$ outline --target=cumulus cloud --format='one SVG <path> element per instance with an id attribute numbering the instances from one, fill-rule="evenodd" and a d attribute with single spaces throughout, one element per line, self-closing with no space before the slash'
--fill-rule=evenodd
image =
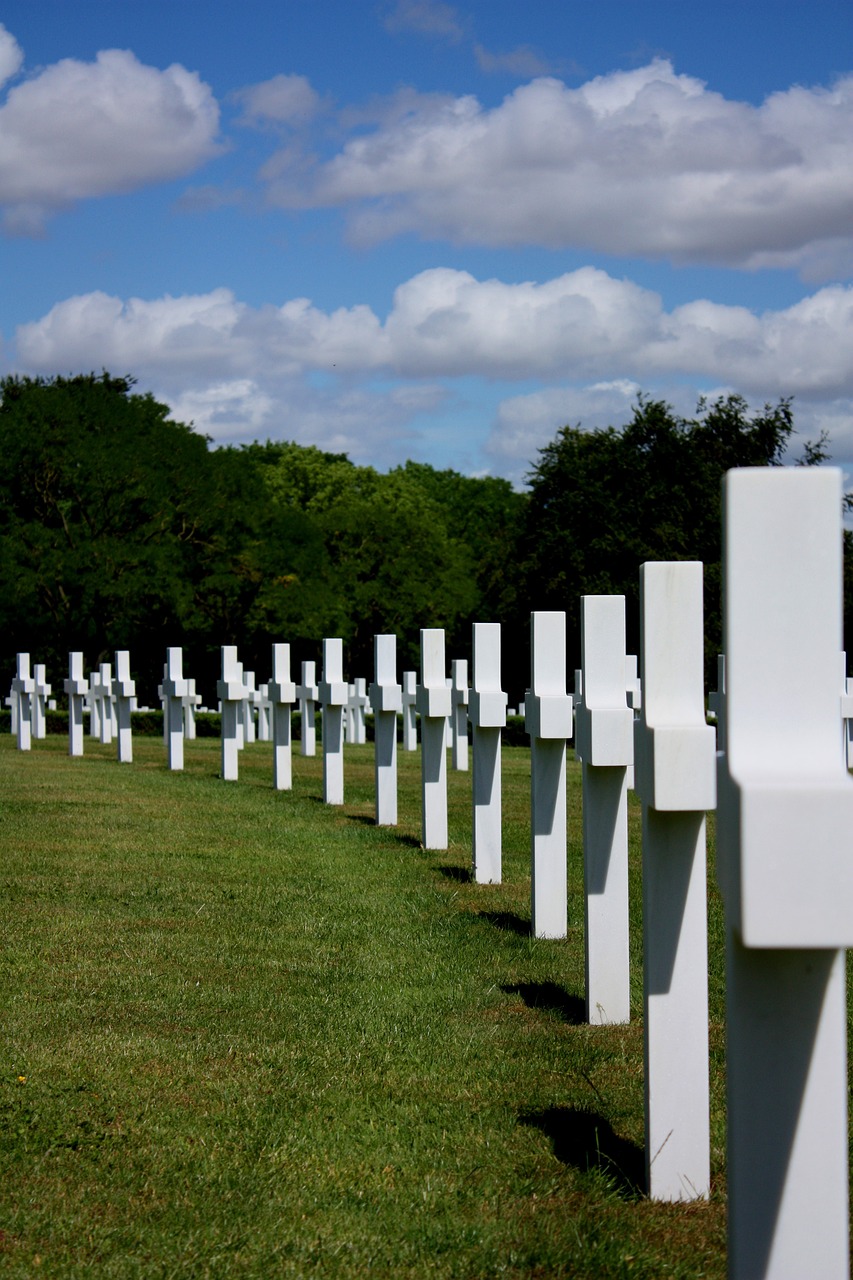
<path id="1" fill-rule="evenodd" d="M 383 321 L 367 304 L 326 312 L 306 298 L 291 299 L 278 306 L 249 307 L 223 287 L 204 295 L 123 300 L 97 292 L 59 302 L 40 320 L 18 327 L 17 354 L 28 367 L 47 370 L 75 365 L 209 370 L 228 377 L 258 376 L 266 369 L 290 376 L 335 369 L 335 377 L 386 374 L 413 379 L 476 376 L 502 381 L 635 380 L 644 386 L 649 377 L 696 377 L 738 387 L 745 393 L 831 397 L 853 394 L 853 286 L 826 286 L 786 309 L 758 314 L 746 308 L 699 300 L 665 311 L 659 294 L 589 266 L 542 283 L 479 281 L 467 272 L 442 267 L 420 273 L 397 287 L 390 312 Z"/>
<path id="2" fill-rule="evenodd" d="M 773 94 L 758 106 L 726 99 L 693 77 L 676 73 L 669 61 L 658 58 L 643 68 L 600 76 L 574 89 L 555 78 L 539 78 L 519 87 L 498 106 L 487 110 L 472 96 L 455 98 L 392 118 L 348 140 L 339 153 L 317 167 L 297 191 L 286 188 L 272 194 L 280 206 L 347 206 L 354 238 L 367 243 L 405 232 L 471 244 L 573 246 L 609 253 L 756 267 L 776 261 L 813 268 L 826 246 L 836 261 L 839 241 L 850 250 L 853 207 L 853 75 L 828 88 L 795 88 Z"/>
<path id="3" fill-rule="evenodd" d="M 18 71 L 23 63 L 23 54 L 16 40 L 4 26 L 0 23 L 0 86 L 13 77 Z"/>
<path id="4" fill-rule="evenodd" d="M 38 232 L 47 217 L 78 200 L 129 191 L 150 183 L 173 179 L 195 169 L 218 152 L 219 109 L 210 89 L 197 75 L 176 64 L 162 70 L 141 64 L 129 50 L 101 51 L 93 64 L 66 58 L 11 88 L 0 110 L 0 204 L 8 230 Z M 11 66 L 8 33 L 0 43 L 0 68 Z"/>
<path id="5" fill-rule="evenodd" d="M 384 319 L 366 304 L 326 311 L 301 297 L 273 306 L 250 307 L 224 287 L 202 295 L 125 300 L 98 292 L 62 300 L 40 319 L 17 328 L 15 365 L 28 372 L 102 368 L 134 371 L 183 417 L 218 439 L 286 436 L 349 452 L 364 461 L 402 459 L 414 422 L 442 407 L 456 379 L 481 379 L 486 387 L 524 386 L 523 394 L 503 396 L 485 451 L 497 471 L 520 478 L 538 448 L 564 423 L 581 421 L 586 427 L 626 421 L 639 388 L 668 400 L 683 414 L 692 414 L 699 390 L 712 396 L 734 388 L 756 404 L 793 394 L 799 423 L 810 436 L 827 426 L 841 454 L 853 456 L 853 363 L 853 287 L 825 286 L 786 309 L 761 313 L 700 299 L 667 311 L 656 293 L 589 267 L 540 283 L 509 284 L 450 269 L 427 270 L 401 284 Z"/>

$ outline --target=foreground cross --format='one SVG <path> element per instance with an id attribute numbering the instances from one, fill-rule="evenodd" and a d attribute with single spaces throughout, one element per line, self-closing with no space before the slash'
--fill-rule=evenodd
<path id="1" fill-rule="evenodd" d="M 531 614 L 531 689 L 525 694 L 525 728 L 531 739 L 531 924 L 533 936 L 543 938 L 564 938 L 567 934 L 566 768 L 566 744 L 572 733 L 572 697 L 566 693 L 566 615 L 562 612 L 538 611 Z"/>
<path id="2" fill-rule="evenodd" d="M 703 658 L 703 567 L 699 562 L 645 563 L 641 569 L 641 651 L 643 702 L 641 718 L 635 721 L 635 781 L 643 816 L 643 915 L 645 1094 L 647 1187 L 651 1199 L 673 1201 L 706 1198 L 710 1191 L 706 867 L 705 811 L 715 806 L 714 731 L 705 721 Z"/>
<path id="3" fill-rule="evenodd" d="M 853 944 L 853 860 L 849 844 L 853 827 L 853 786 L 839 752 L 839 651 L 842 645 L 841 476 L 835 469 L 752 468 L 729 472 L 725 485 L 724 627 L 726 662 L 725 711 L 726 750 L 719 757 L 718 876 L 724 899 L 727 942 L 727 1033 L 729 1274 L 732 1280 L 842 1278 L 849 1274 L 845 956 L 842 948 Z M 788 692 L 782 703 L 778 698 L 780 683 Z"/>
<path id="4" fill-rule="evenodd" d="M 625 596 L 585 595 L 581 599 L 582 678 L 583 700 L 576 708 L 576 753 L 582 762 L 585 931 L 586 1017 L 590 1024 L 627 1023 L 630 1019 L 627 772 L 633 761 L 633 714 L 626 699 Z"/>

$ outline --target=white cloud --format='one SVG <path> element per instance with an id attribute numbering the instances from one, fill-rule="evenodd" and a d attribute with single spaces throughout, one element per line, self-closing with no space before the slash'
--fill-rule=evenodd
<path id="1" fill-rule="evenodd" d="M 410 379 L 475 376 L 498 380 L 633 380 L 645 385 L 649 378 L 697 377 L 737 387 L 746 394 L 790 394 L 827 397 L 853 394 L 853 287 L 827 286 L 786 309 L 756 314 L 747 309 L 699 300 L 665 312 L 658 294 L 594 268 L 584 268 L 541 284 L 479 281 L 467 273 L 442 267 L 418 274 L 398 287 L 391 310 L 384 322 L 366 304 L 325 312 L 304 298 L 291 299 L 279 306 L 249 307 L 223 287 L 205 295 L 122 300 L 98 292 L 58 302 L 43 319 L 18 327 L 17 354 L 26 366 L 47 371 L 72 365 L 207 370 L 229 377 L 259 376 L 266 371 L 291 377 L 319 369 L 354 378 L 381 373 Z"/>
<path id="2" fill-rule="evenodd" d="M 850 246 L 853 209 L 853 75 L 828 88 L 795 88 L 769 96 L 759 107 L 726 99 L 695 78 L 675 73 L 669 61 L 656 60 L 641 69 L 609 73 L 571 90 L 558 79 L 540 78 L 518 88 L 497 107 L 487 110 L 471 95 L 428 105 L 378 124 L 372 132 L 351 137 L 338 154 L 303 178 L 298 190 L 285 187 L 270 194 L 282 207 L 346 206 L 354 239 L 367 242 L 404 232 L 476 244 L 573 246 L 610 253 L 757 267 L 776 260 L 814 270 L 826 246 Z"/>
<path id="3" fill-rule="evenodd" d="M 241 123 L 257 124 L 266 121 L 278 124 L 304 123 L 315 117 L 321 107 L 321 98 L 305 76 L 293 74 L 279 74 L 269 80 L 243 88 L 232 96 L 244 105 L 244 115 Z"/>
<path id="4" fill-rule="evenodd" d="M 161 298 L 150 301 L 131 299 L 126 302 L 101 292 L 72 297 L 54 306 L 41 321 L 18 327 L 18 353 L 28 368 L 52 371 L 71 367 L 86 368 L 110 367 L 126 369 L 163 370 L 181 369 L 188 375 L 202 373 L 215 377 L 225 366 L 235 368 L 251 361 L 234 330 L 247 309 L 236 301 L 230 291 L 221 287 L 206 295 Z"/>
<path id="5" fill-rule="evenodd" d="M 23 63 L 23 54 L 16 40 L 0 22 L 0 86 L 13 77 L 18 71 Z"/>
<path id="6" fill-rule="evenodd" d="M 853 429 L 845 419 L 853 400 L 853 287 L 826 286 L 786 309 L 761 313 L 700 299 L 666 312 L 658 294 L 588 267 L 540 284 L 480 280 L 451 268 L 425 271 L 400 285 L 384 320 L 365 304 L 327 312 L 301 297 L 276 306 L 250 307 L 224 287 L 203 295 L 122 300 L 99 292 L 67 299 L 16 332 L 16 364 L 22 371 L 47 373 L 105 368 L 134 373 L 187 419 L 218 439 L 288 437 L 349 451 L 363 461 L 401 460 L 415 421 L 447 409 L 445 399 L 455 379 L 485 379 L 484 397 L 495 399 L 487 384 L 525 383 L 525 393 L 503 399 L 485 450 L 498 471 L 518 477 L 560 424 L 581 421 L 586 427 L 627 420 L 638 388 L 674 403 L 680 413 L 692 414 L 699 390 L 711 395 L 733 388 L 756 404 L 793 394 L 798 420 L 808 436 L 827 426 L 838 448 L 853 456 Z"/>
<path id="7" fill-rule="evenodd" d="M 208 86 L 197 75 L 176 64 L 161 70 L 141 64 L 129 50 L 101 51 L 93 63 L 64 59 L 10 89 L 0 112 L 0 202 L 9 230 L 38 231 L 47 217 L 77 200 L 130 191 L 148 183 L 166 181 L 189 172 L 217 153 L 219 110 Z M 0 60 L 7 49 L 0 41 Z"/>
<path id="8" fill-rule="evenodd" d="M 289 440 L 317 446 L 328 451 L 346 453 L 356 462 L 383 466 L 402 464 L 412 453 L 415 434 L 411 425 L 419 416 L 438 409 L 446 399 L 445 391 L 436 385 L 398 386 L 384 390 L 370 387 L 314 387 L 294 379 L 271 378 L 263 385 L 255 379 L 233 379 L 174 391 L 166 380 L 154 394 L 170 406 L 173 419 L 188 423 L 217 442 L 230 443 L 260 439 Z"/>

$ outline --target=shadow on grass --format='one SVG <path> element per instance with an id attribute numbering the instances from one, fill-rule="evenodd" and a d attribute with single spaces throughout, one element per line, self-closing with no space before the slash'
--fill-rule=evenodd
<path id="1" fill-rule="evenodd" d="M 498 929 L 525 937 L 531 937 L 531 921 L 514 913 L 502 912 L 479 912 L 473 913 L 475 919 L 486 921 Z"/>
<path id="2" fill-rule="evenodd" d="M 620 1195 L 633 1200 L 645 1194 L 645 1162 L 643 1149 L 634 1143 L 618 1136 L 613 1130 L 609 1121 L 595 1112 L 564 1106 L 554 1106 L 541 1111 L 522 1113 L 519 1119 L 522 1124 L 537 1128 L 551 1140 L 555 1157 L 563 1163 L 581 1171 L 598 1170 L 606 1175 Z"/>
<path id="3" fill-rule="evenodd" d="M 407 847 L 413 848 L 418 850 L 422 849 L 422 842 L 418 837 L 407 834 L 398 834 L 396 837 L 397 842 Z"/>
<path id="4" fill-rule="evenodd" d="M 586 1021 L 586 1008 L 584 999 L 567 991 L 556 983 L 546 981 L 511 984 L 502 984 L 500 989 L 505 993 L 518 995 L 527 1007 L 534 1009 L 540 1009 L 557 1014 L 566 1022 L 572 1025 L 584 1025 Z"/>
<path id="5" fill-rule="evenodd" d="M 350 821 L 373 827 L 377 826 L 375 819 L 375 816 L 368 814 L 348 814 L 347 816 Z"/>
<path id="6" fill-rule="evenodd" d="M 460 883 L 470 884 L 473 879 L 470 869 L 452 865 L 440 865 L 434 868 L 436 870 L 447 879 Z"/>

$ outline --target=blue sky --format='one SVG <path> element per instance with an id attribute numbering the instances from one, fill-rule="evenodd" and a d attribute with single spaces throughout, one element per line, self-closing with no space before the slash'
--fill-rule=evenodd
<path id="1" fill-rule="evenodd" d="M 676 0 L 548 0 L 452 4 L 431 0 L 275 0 L 234 5 L 207 0 L 126 3 L 122 0 L 11 0 L 0 15 L 0 371 L 48 374 L 94 369 L 133 374 L 178 416 L 223 443 L 279 438 L 317 444 L 385 469 L 410 457 L 470 473 L 522 477 L 540 448 L 565 421 L 590 427 L 627 421 L 638 389 L 692 414 L 698 397 L 737 389 L 755 406 L 793 394 L 797 426 L 806 436 L 829 430 L 834 458 L 853 471 L 853 9 L 848 0 L 723 0 L 703 5 Z"/>

